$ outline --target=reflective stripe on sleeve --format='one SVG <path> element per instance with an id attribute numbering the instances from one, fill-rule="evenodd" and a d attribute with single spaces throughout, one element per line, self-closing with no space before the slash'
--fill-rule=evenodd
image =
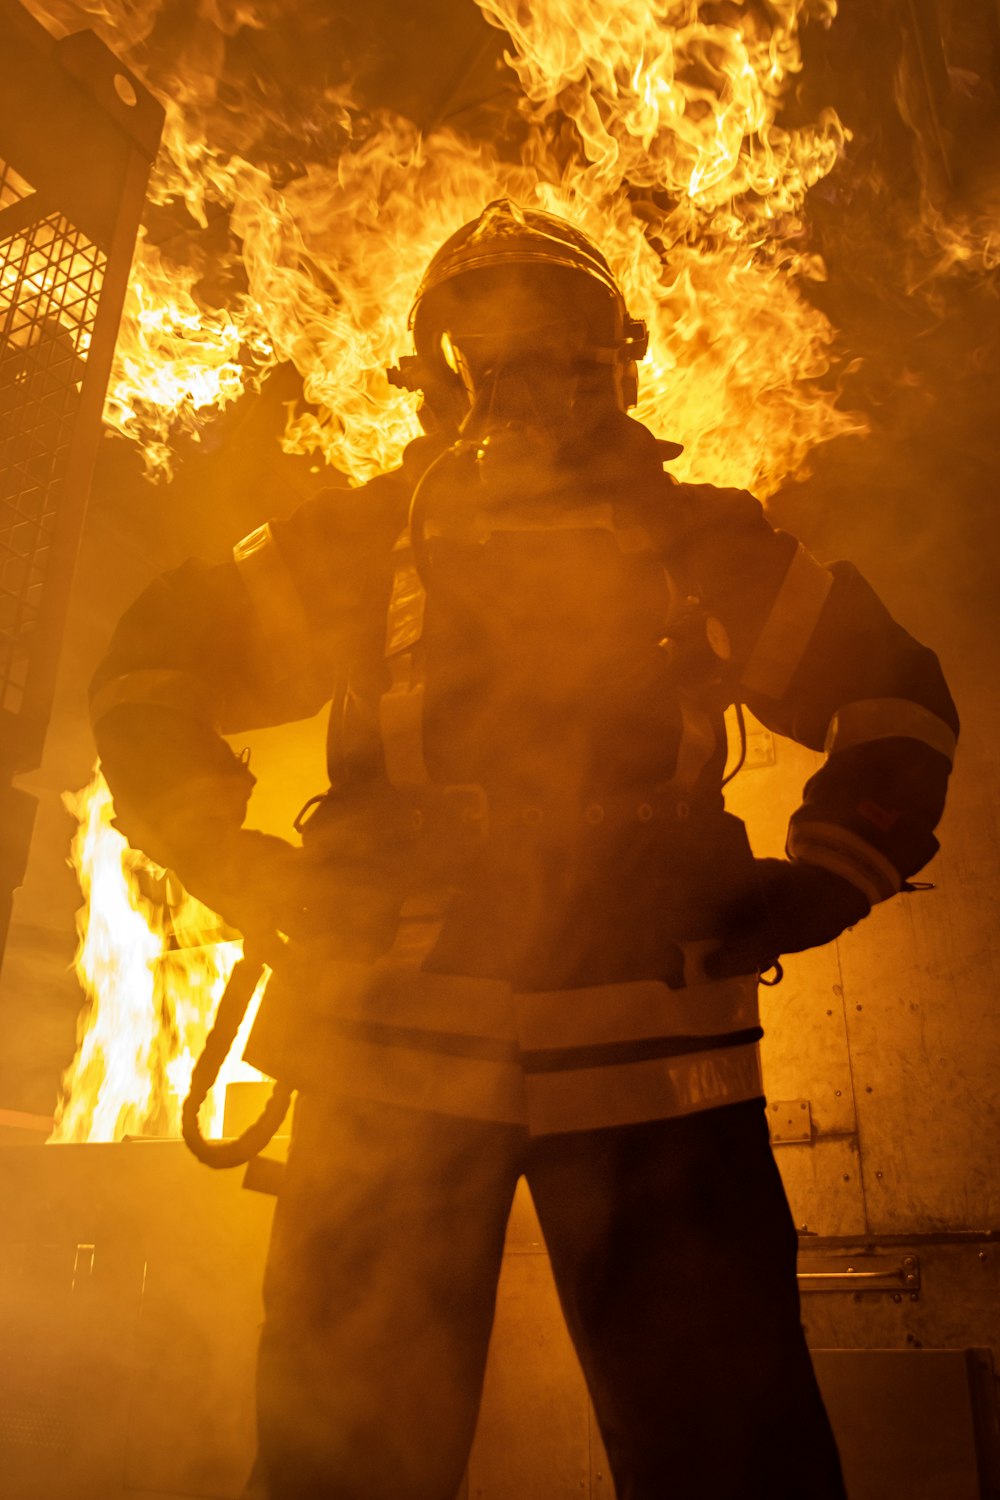
<path id="1" fill-rule="evenodd" d="M 833 823 L 814 821 L 793 824 L 788 837 L 787 852 L 790 858 L 821 867 L 847 880 L 865 895 L 873 905 L 889 898 L 901 889 L 902 877 L 890 860 L 877 849 L 852 831 Z"/>
<path id="2" fill-rule="evenodd" d="M 907 738 L 921 741 L 953 762 L 957 742 L 956 735 L 948 724 L 926 707 L 912 700 L 899 698 L 856 700 L 843 706 L 831 718 L 824 747 L 828 755 L 862 744 L 887 738 Z"/>
<path id="3" fill-rule="evenodd" d="M 276 683 L 284 683 L 301 672 L 303 662 L 308 661 L 311 648 L 311 634 L 299 591 L 274 539 L 269 523 L 259 527 L 236 545 L 233 554 L 241 577 L 255 609 L 269 653 L 271 676 Z"/>
<path id="4" fill-rule="evenodd" d="M 808 646 L 833 583 L 832 573 L 816 561 L 800 543 L 744 669 L 741 681 L 744 688 L 776 700 L 783 697 Z"/>
<path id="5" fill-rule="evenodd" d="M 183 715 L 204 722 L 218 732 L 218 720 L 210 691 L 202 679 L 191 673 L 172 670 L 136 670 L 109 680 L 92 695 L 90 703 L 91 723 L 96 727 L 107 714 L 117 707 L 128 704 L 145 705 L 169 708 Z"/>

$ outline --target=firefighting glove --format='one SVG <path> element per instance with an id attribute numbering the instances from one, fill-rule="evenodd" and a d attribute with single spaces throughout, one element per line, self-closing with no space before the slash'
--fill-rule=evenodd
<path id="1" fill-rule="evenodd" d="M 177 874 L 187 890 L 241 933 L 246 940 L 267 945 L 278 932 L 297 938 L 306 932 L 310 923 L 309 898 L 312 886 L 309 864 L 303 851 L 280 838 L 256 830 L 238 829 L 219 834 L 196 850 L 189 850 L 173 863 Z"/>
<path id="2" fill-rule="evenodd" d="M 703 958 L 703 969 L 710 979 L 766 971 L 774 966 L 783 954 L 798 952 L 830 942 L 869 913 L 871 905 L 866 896 L 847 880 L 823 868 L 800 860 L 756 859 L 754 886 L 720 913 L 719 946 Z"/>

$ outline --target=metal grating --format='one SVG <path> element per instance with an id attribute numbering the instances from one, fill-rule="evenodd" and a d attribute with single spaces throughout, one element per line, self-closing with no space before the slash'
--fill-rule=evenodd
<path id="1" fill-rule="evenodd" d="M 92 339 L 107 258 L 98 247 L 64 216 L 56 212 L 0 240 L 0 709 L 16 715 L 21 710 L 59 507 L 80 400 L 83 373 Z M 29 199 L 28 183 L 0 163 L 0 204 Z"/>
<path id="2" fill-rule="evenodd" d="M 156 155 L 164 111 L 144 86 L 93 33 L 85 30 L 54 38 L 18 0 L 0 0 L 0 958 L 6 941 L 14 891 L 24 878 L 37 800 L 12 779 L 39 766 L 53 702 L 72 577 L 101 429 L 101 413 L 150 163 Z"/>

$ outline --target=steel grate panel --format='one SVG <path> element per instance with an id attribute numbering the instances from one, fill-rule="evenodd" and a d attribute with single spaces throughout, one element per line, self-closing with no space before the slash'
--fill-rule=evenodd
<path id="1" fill-rule="evenodd" d="M 68 613 L 71 583 L 101 431 L 102 408 L 150 164 L 158 148 L 165 113 L 151 94 L 94 33 L 84 28 L 56 38 L 18 0 L 0 0 L 0 832 L 0 960 L 11 921 L 14 892 L 24 881 L 37 798 L 13 786 L 13 777 L 40 766 L 56 688 L 59 656 Z"/>
<path id="2" fill-rule="evenodd" d="M 78 411 L 83 374 L 93 334 L 106 263 L 104 253 L 63 215 L 52 213 L 0 242 L 0 435 L 0 508 L 0 709 L 16 716 L 23 705 L 34 633 L 40 617 L 44 584 L 58 515 L 59 502 Z M 0 162 L 0 207 L 28 196 L 32 190 L 22 177 Z"/>

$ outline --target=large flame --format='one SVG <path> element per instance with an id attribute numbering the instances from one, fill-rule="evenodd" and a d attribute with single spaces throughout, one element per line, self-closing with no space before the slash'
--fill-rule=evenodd
<path id="1" fill-rule="evenodd" d="M 197 439 L 206 414 L 220 411 L 250 388 L 256 387 L 260 374 L 275 362 L 259 312 L 246 297 L 238 299 L 232 310 L 205 308 L 191 291 L 200 274 L 195 269 L 170 267 L 140 231 L 136 259 L 127 292 L 114 367 L 105 404 L 105 424 L 141 444 L 150 470 L 169 478 L 172 468 L 172 444 L 182 432 Z"/>
<path id="2" fill-rule="evenodd" d="M 88 786 L 64 800 L 79 822 L 70 853 L 87 903 L 81 912 L 76 970 L 90 1004 L 81 1017 L 78 1051 L 65 1076 L 52 1141 L 111 1141 L 130 1135 L 179 1135 L 181 1110 L 193 1069 L 231 971 L 242 949 L 241 943 L 220 934 L 220 920 L 141 855 L 132 850 L 112 825 L 113 807 L 109 788 L 98 770 Z M 240 1059 L 260 1000 L 260 992 L 248 1010 L 234 1046 L 204 1107 L 201 1126 L 207 1135 L 222 1135 L 225 1090 L 229 1083 L 260 1080 L 261 1075 Z"/>
<path id="3" fill-rule="evenodd" d="M 862 424 L 836 408 L 829 381 L 833 329 L 800 289 L 824 270 L 805 242 L 802 212 L 808 188 L 832 170 L 848 135 L 831 110 L 807 126 L 782 127 L 780 106 L 801 65 L 799 20 L 830 24 L 835 0 L 783 0 L 768 7 L 720 7 L 691 0 L 532 0 L 475 0 L 485 17 L 512 38 L 510 61 L 522 85 L 528 132 L 517 161 L 505 161 L 491 145 L 439 129 L 426 137 L 401 118 L 366 114 L 340 95 L 314 100 L 314 129 L 337 149 L 280 184 L 236 149 L 225 152 L 211 140 L 223 54 L 207 42 L 204 24 L 170 66 L 147 69 L 168 111 L 164 142 L 151 187 L 156 201 L 181 203 L 198 224 L 226 215 L 234 248 L 215 257 L 215 270 L 244 290 L 222 308 L 207 305 L 196 287 L 200 265 L 170 265 L 147 238 L 139 246 L 106 413 L 108 424 L 141 443 L 152 471 L 170 472 L 170 438 L 179 428 L 192 433 L 275 361 L 291 361 L 303 377 L 307 409 L 291 416 L 284 446 L 320 454 L 358 483 L 394 463 L 418 429 L 415 397 L 390 387 L 384 371 L 407 350 L 406 318 L 421 271 L 443 238 L 501 194 L 565 213 L 604 246 L 636 314 L 651 326 L 651 351 L 642 371 L 641 420 L 688 446 L 676 473 L 771 493 L 786 476 L 803 472 L 811 447 Z M 150 9 L 82 0 L 77 12 L 139 68 L 151 26 Z M 261 24 L 251 5 L 210 8 L 221 33 Z M 35 0 L 35 9 L 67 26 L 73 6 L 58 0 Z M 238 112 L 230 105 L 224 117 L 230 136 Z M 247 117 L 259 119 L 259 101 L 248 102 Z"/>
<path id="4" fill-rule="evenodd" d="M 511 37 L 510 63 L 521 84 L 522 144 L 517 160 L 445 128 L 427 135 L 395 115 L 365 113 L 345 94 L 312 100 L 314 134 L 337 148 L 277 173 L 264 170 L 254 149 L 262 124 L 259 98 L 227 104 L 228 150 L 213 131 L 226 35 L 261 23 L 251 4 L 202 4 L 192 36 L 167 67 L 149 51 L 157 7 L 118 0 L 31 0 L 36 14 L 63 29 L 89 23 L 158 91 L 168 118 L 151 189 L 156 203 L 181 205 L 192 225 L 227 226 L 212 242 L 213 287 L 236 287 L 230 295 L 205 290 L 202 252 L 169 258 L 146 235 L 139 241 L 106 408 L 107 424 L 142 446 L 151 473 L 168 475 L 177 432 L 192 435 L 275 363 L 291 361 L 302 376 L 306 406 L 290 416 L 284 446 L 318 454 L 358 484 L 395 463 L 418 428 L 415 397 L 390 386 L 385 371 L 408 351 L 407 315 L 423 267 L 444 238 L 500 195 L 565 214 L 604 247 L 634 313 L 650 325 L 650 354 L 641 369 L 640 420 L 687 446 L 676 475 L 772 493 L 787 476 L 802 473 L 815 444 L 863 425 L 837 408 L 831 371 L 834 330 L 803 290 L 825 271 L 809 246 L 804 214 L 806 194 L 836 163 L 849 135 L 831 111 L 806 127 L 780 124 L 781 104 L 802 63 L 798 28 L 804 12 L 823 25 L 835 17 L 835 0 L 772 0 L 765 9 L 677 0 L 475 0 L 486 19 Z M 173 1130 L 192 1059 L 238 949 L 209 939 L 219 924 L 193 902 L 171 910 L 142 894 L 150 869 L 113 831 L 107 789 L 98 779 L 72 802 L 81 826 L 74 851 L 89 904 L 78 967 L 91 1003 L 59 1119 L 57 1139 L 110 1139 L 130 1131 Z M 237 119 L 247 138 L 231 144 Z"/>

